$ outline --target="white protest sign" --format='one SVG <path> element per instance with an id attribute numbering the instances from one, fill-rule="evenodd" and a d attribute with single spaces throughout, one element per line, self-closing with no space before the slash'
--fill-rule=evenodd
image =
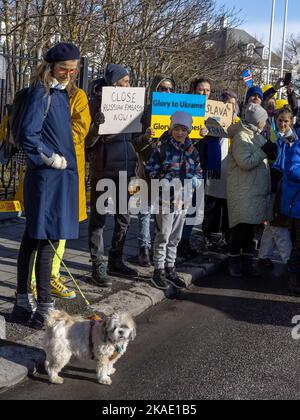
<path id="1" fill-rule="evenodd" d="M 127 133 L 138 133 L 142 132 L 141 118 L 144 111 L 145 103 L 145 88 L 132 88 L 110 87 L 104 87 L 102 93 L 102 104 L 101 109 L 105 117 L 105 123 L 99 126 L 99 134 L 104 135 Z"/>

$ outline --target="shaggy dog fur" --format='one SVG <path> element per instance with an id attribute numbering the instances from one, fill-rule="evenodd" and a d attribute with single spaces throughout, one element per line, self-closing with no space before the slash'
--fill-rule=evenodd
<path id="1" fill-rule="evenodd" d="M 59 376 L 60 371 L 67 365 L 72 356 L 85 360 L 95 360 L 97 365 L 96 369 L 98 382 L 102 384 L 111 385 L 112 381 L 110 377 L 115 371 L 114 364 L 126 351 L 129 341 L 134 339 L 136 335 L 136 328 L 135 323 L 129 314 L 117 312 L 104 321 L 91 321 L 78 316 L 73 317 L 62 311 L 55 310 L 50 313 L 47 323 L 45 341 L 46 358 L 45 367 L 50 379 L 50 383 L 62 384 L 64 379 Z"/>

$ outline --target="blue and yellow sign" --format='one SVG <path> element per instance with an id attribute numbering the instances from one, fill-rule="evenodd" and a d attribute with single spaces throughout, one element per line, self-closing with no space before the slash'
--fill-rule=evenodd
<path id="1" fill-rule="evenodd" d="M 151 126 L 155 131 L 155 138 L 160 138 L 164 132 L 168 130 L 170 127 L 171 116 L 177 111 L 181 111 L 190 114 L 193 118 L 193 130 L 189 137 L 193 139 L 199 138 L 199 131 L 205 126 L 206 100 L 206 96 L 200 95 L 163 93 L 153 92 L 152 107 L 152 113 Z"/>

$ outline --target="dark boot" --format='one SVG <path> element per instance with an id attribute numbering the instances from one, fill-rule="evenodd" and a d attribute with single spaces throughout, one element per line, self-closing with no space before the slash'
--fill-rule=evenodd
<path id="1" fill-rule="evenodd" d="M 35 312 L 29 325 L 30 327 L 35 329 L 38 330 L 44 329 L 46 326 L 47 319 L 50 312 L 55 309 L 54 306 L 54 300 L 53 302 L 45 303 L 39 303 L 38 301 L 36 313 Z"/>
<path id="2" fill-rule="evenodd" d="M 186 284 L 182 278 L 180 277 L 176 271 L 175 267 L 167 267 L 166 270 L 166 277 L 169 283 L 171 283 L 174 287 L 183 289 L 187 288 Z"/>
<path id="3" fill-rule="evenodd" d="M 101 262 L 93 262 L 92 271 L 92 277 L 91 279 L 94 284 L 100 287 L 104 287 L 104 288 L 112 286 L 112 282 L 110 278 L 107 274 L 107 268 L 105 263 Z"/>
<path id="4" fill-rule="evenodd" d="M 139 276 L 137 271 L 130 268 L 123 260 L 118 258 L 119 259 L 112 260 L 114 259 L 110 258 L 108 264 L 108 274 L 111 276 L 131 278 Z"/>
<path id="5" fill-rule="evenodd" d="M 288 273 L 288 287 L 291 293 L 298 295 L 300 295 L 300 282 L 299 273 Z"/>
<path id="6" fill-rule="evenodd" d="M 141 247 L 139 255 L 139 265 L 142 267 L 150 267 L 151 265 L 150 252 L 149 248 L 145 247 Z"/>
<path id="7" fill-rule="evenodd" d="M 243 277 L 243 273 L 241 270 L 241 257 L 239 256 L 235 256 L 229 255 L 228 261 L 228 265 L 229 275 L 234 278 L 239 278 Z"/>
<path id="8" fill-rule="evenodd" d="M 181 240 L 178 245 L 177 250 L 177 257 L 180 258 L 187 259 L 191 258 L 195 258 L 199 255 L 196 250 L 192 249 L 190 245 L 190 240 L 188 239 L 181 239 Z"/>
<path id="9" fill-rule="evenodd" d="M 33 294 L 16 294 L 16 302 L 14 306 L 13 310 L 10 316 L 10 322 L 13 323 L 27 324 L 36 310 L 36 303 Z"/>
<path id="10" fill-rule="evenodd" d="M 254 265 L 254 256 L 250 254 L 242 254 L 242 261 L 241 259 L 242 266 L 242 271 L 244 275 L 244 276 L 255 277 L 261 277 L 261 273 Z"/>

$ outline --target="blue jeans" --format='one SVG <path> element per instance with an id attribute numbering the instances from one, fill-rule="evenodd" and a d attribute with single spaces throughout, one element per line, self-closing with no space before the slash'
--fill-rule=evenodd
<path id="1" fill-rule="evenodd" d="M 151 235 L 150 231 L 151 221 L 151 213 L 149 208 L 149 213 L 145 214 L 141 214 L 141 212 L 138 216 L 139 228 L 138 237 L 139 247 L 141 248 L 145 247 L 149 249 L 151 249 Z"/>

